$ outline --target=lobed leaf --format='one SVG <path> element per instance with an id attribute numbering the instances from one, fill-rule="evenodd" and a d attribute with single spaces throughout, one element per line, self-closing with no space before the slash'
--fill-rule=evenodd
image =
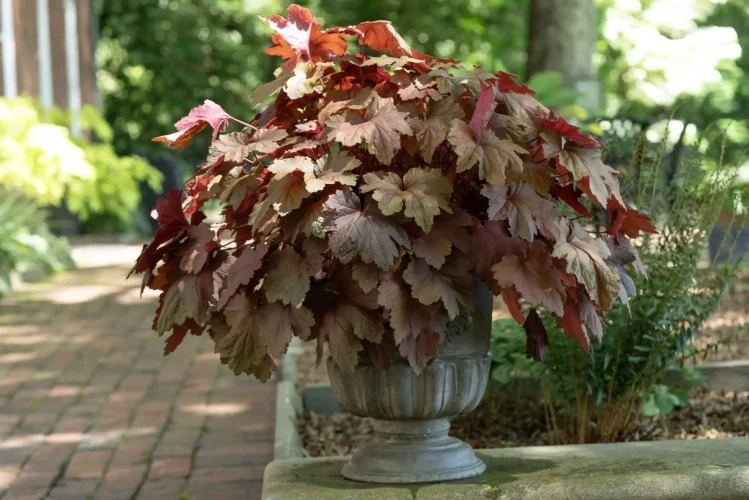
<path id="1" fill-rule="evenodd" d="M 384 270 L 389 270 L 399 253 L 398 245 L 404 248 L 410 248 L 410 241 L 406 232 L 402 227 L 391 222 L 370 209 L 361 210 L 361 203 L 357 195 L 352 190 L 340 190 L 329 197 L 325 204 L 328 214 L 323 224 L 325 231 L 331 233 L 329 240 L 330 247 L 341 262 L 348 263 L 357 255 L 366 264 L 372 263 Z"/>
<path id="2" fill-rule="evenodd" d="M 344 115 L 336 115 L 327 120 L 327 124 L 331 129 L 331 137 L 344 146 L 354 146 L 366 141 L 367 150 L 385 165 L 389 165 L 400 148 L 400 135 L 411 135 L 412 131 L 406 119 L 408 115 L 397 110 L 392 98 L 385 98 L 375 95 L 373 100 L 369 103 L 364 116 L 352 109 Z"/>
<path id="3" fill-rule="evenodd" d="M 235 132 L 223 135 L 211 145 L 208 157 L 208 163 L 214 163 L 221 157 L 228 161 L 239 162 L 243 162 L 253 152 L 265 154 L 275 151 L 279 146 L 281 141 L 288 137 L 288 133 L 284 130 L 277 127 L 271 127 L 259 129 L 252 134 L 248 134 L 244 132 Z"/>
<path id="4" fill-rule="evenodd" d="M 375 172 L 365 174 L 363 178 L 365 183 L 361 188 L 362 193 L 372 192 L 372 197 L 376 200 L 383 215 L 392 215 L 404 210 L 404 214 L 414 220 L 426 232 L 430 231 L 435 217 L 441 210 L 451 212 L 448 203 L 452 188 L 448 179 L 444 177 L 439 169 L 426 169 L 412 168 L 401 178 L 398 174 L 391 172 Z"/>
<path id="5" fill-rule="evenodd" d="M 225 306 L 240 286 L 247 285 L 254 276 L 255 272 L 262 266 L 263 260 L 269 250 L 269 246 L 264 243 L 260 243 L 255 246 L 250 248 L 245 248 L 238 257 L 229 262 L 229 267 L 227 273 L 227 284 L 220 297 L 217 308 L 221 309 Z"/>
<path id="6" fill-rule="evenodd" d="M 508 220 L 510 233 L 527 241 L 531 242 L 539 229 L 552 240 L 556 235 L 556 229 L 554 223 L 559 215 L 555 203 L 538 195 L 532 186 L 522 183 L 517 183 L 509 186 L 484 186 L 480 192 L 489 200 L 488 216 L 490 220 Z"/>
<path id="7" fill-rule="evenodd" d="M 425 119 L 415 118 L 410 118 L 408 122 L 419 144 L 422 155 L 425 161 L 429 163 L 432 161 L 433 155 L 438 146 L 446 140 L 448 131 L 453 120 L 464 118 L 464 112 L 457 102 L 451 99 L 443 99 L 436 102 L 430 103 L 427 114 Z"/>
<path id="8" fill-rule="evenodd" d="M 452 124 L 448 137 L 449 141 L 455 148 L 455 152 L 458 156 L 457 171 L 461 172 L 471 169 L 478 163 L 480 179 L 485 180 L 490 184 L 499 185 L 505 184 L 507 169 L 516 174 L 521 173 L 523 168 L 523 160 L 520 156 L 528 153 L 525 149 L 511 141 L 498 138 L 492 130 L 486 129 L 481 137 L 477 139 L 474 130 L 462 120 L 456 119 Z"/>
<path id="9" fill-rule="evenodd" d="M 428 265 L 424 260 L 416 258 L 411 260 L 403 274 L 404 281 L 410 285 L 412 290 L 412 296 L 423 304 L 428 305 L 441 301 L 446 309 L 451 320 L 456 318 L 459 312 L 459 306 L 471 307 L 469 296 L 473 283 L 470 271 L 470 262 L 465 256 L 457 255 L 451 258 L 439 269 L 435 269 Z"/>
<path id="10" fill-rule="evenodd" d="M 492 267 L 494 278 L 501 288 L 514 287 L 521 295 L 533 305 L 541 304 L 546 307 L 549 311 L 561 316 L 563 312 L 562 296 L 565 290 L 558 275 L 554 273 L 551 256 L 545 244 L 538 240 L 531 244 L 524 256 L 512 255 L 505 255 L 500 262 Z"/>
<path id="11" fill-rule="evenodd" d="M 429 232 L 416 239 L 413 244 L 414 255 L 423 259 L 431 266 L 437 269 L 441 268 L 454 247 L 466 254 L 471 254 L 471 236 L 466 228 L 475 226 L 475 219 L 465 211 L 459 210 L 452 214 L 446 213 L 438 216 L 434 225 Z"/>
<path id="12" fill-rule="evenodd" d="M 580 282 L 584 284 L 589 294 L 602 309 L 608 309 L 614 296 L 618 294 L 620 281 L 617 272 L 608 265 L 604 260 L 610 256 L 610 252 L 604 240 L 594 238 L 577 224 L 564 219 L 559 219 L 559 236 L 551 256 L 567 260 L 566 270 L 577 277 Z"/>

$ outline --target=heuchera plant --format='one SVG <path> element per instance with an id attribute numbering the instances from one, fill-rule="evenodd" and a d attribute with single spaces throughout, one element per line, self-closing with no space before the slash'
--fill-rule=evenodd
<path id="1" fill-rule="evenodd" d="M 208 330 L 223 361 L 235 372 L 268 379 L 293 336 L 317 341 L 319 362 L 325 341 L 336 364 L 347 371 L 364 359 L 382 368 L 401 356 L 418 372 L 437 354 L 450 321 L 471 311 L 469 293 L 477 276 L 497 295 L 501 294 L 518 321 L 526 323 L 529 356 L 541 357 L 547 337 L 534 307 L 543 307 L 554 315 L 563 330 L 588 350 L 589 336 L 600 337 L 602 328 L 598 313 L 635 292 L 624 265 L 639 263 L 629 239 L 654 229 L 648 218 L 624 203 L 614 170 L 601 161 L 602 142 L 583 133 L 534 99 L 534 92 L 506 73 L 489 74 L 478 68 L 466 69 L 457 60 L 433 58 L 410 48 L 387 21 L 365 22 L 356 26 L 323 30 L 307 9 L 292 4 L 286 17 L 261 18 L 274 32 L 268 53 L 286 59 L 273 80 L 254 91 L 256 105 L 278 96 L 247 123 L 228 115 L 220 106 L 208 100 L 176 124 L 177 133 L 155 139 L 180 148 L 208 125 L 214 130 L 208 158 L 185 189 L 186 199 L 175 189 L 155 205 L 159 228 L 136 262 L 132 272 L 144 273 L 143 285 L 162 292 L 153 327 L 162 335 L 170 332 L 164 352 L 172 352 L 189 332 L 197 336 Z M 608 235 L 595 235 L 559 213 L 564 204 L 583 218 L 591 215 L 585 205 L 609 212 Z M 223 222 L 215 228 L 206 223 L 201 207 L 211 198 L 221 202 Z M 243 129 L 220 135 L 233 120 Z M 521 299 L 533 306 L 526 318 Z"/>

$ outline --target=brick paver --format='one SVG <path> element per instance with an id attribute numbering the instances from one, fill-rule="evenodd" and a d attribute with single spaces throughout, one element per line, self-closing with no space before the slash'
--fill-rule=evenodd
<path id="1" fill-rule="evenodd" d="M 114 247 L 101 249 L 90 247 L 84 255 L 99 256 L 105 251 L 115 252 L 102 261 L 107 267 L 91 267 L 65 273 L 43 283 L 28 284 L 0 303 L 0 500 L 75 499 L 259 499 L 264 466 L 272 459 L 275 387 L 271 382 L 264 385 L 248 377 L 236 377 L 217 361 L 210 338 L 189 336 L 175 353 L 163 358 L 163 341 L 150 330 L 156 297 L 147 293 L 140 299 L 138 278 L 123 280 L 139 248 Z"/>

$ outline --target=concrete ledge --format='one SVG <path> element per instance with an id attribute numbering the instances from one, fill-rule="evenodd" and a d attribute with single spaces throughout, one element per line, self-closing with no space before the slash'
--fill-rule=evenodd
<path id="1" fill-rule="evenodd" d="M 749 391 L 749 360 L 733 360 L 731 361 L 723 361 L 703 363 L 696 365 L 697 370 L 705 376 L 706 382 L 706 388 L 715 391 Z M 666 373 L 664 377 L 664 383 L 673 387 L 689 388 L 689 383 L 681 377 L 678 369 L 673 369 Z"/>
<path id="2" fill-rule="evenodd" d="M 471 500 L 475 499 L 518 500 L 749 500 L 749 438 L 731 438 L 718 440 L 676 441 L 502 449 L 477 451 L 477 455 L 488 464 L 487 472 L 476 478 L 450 483 L 423 485 L 372 485 L 346 480 L 338 474 L 347 458 L 327 458 L 276 460 L 266 467 L 263 490 L 263 500 Z"/>
<path id="3" fill-rule="evenodd" d="M 274 458 L 278 460 L 304 457 L 305 453 L 301 439 L 297 431 L 297 423 L 298 417 L 302 412 L 302 401 L 296 388 L 297 374 L 297 360 L 302 351 L 299 339 L 294 338 L 284 357 L 280 373 L 280 379 L 277 385 L 274 445 Z"/>

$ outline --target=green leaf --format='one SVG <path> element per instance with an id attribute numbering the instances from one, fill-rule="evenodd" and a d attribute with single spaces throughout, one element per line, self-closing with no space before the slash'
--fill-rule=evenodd
<path id="1" fill-rule="evenodd" d="M 641 412 L 643 416 L 648 417 L 654 417 L 660 415 L 660 409 L 655 401 L 655 397 L 652 393 L 643 405 Z"/>
<path id="2" fill-rule="evenodd" d="M 492 379 L 497 382 L 503 385 L 509 384 L 511 379 L 511 367 L 504 365 L 498 365 L 493 369 L 492 374 Z"/>

